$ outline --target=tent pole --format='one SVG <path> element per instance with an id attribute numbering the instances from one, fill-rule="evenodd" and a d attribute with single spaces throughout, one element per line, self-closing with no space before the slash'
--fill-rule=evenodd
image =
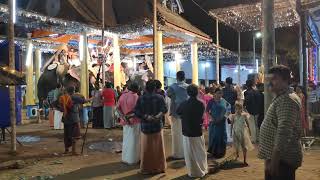
<path id="1" fill-rule="evenodd" d="M 14 27 L 13 16 L 16 16 L 13 13 L 14 0 L 10 0 L 8 1 L 9 5 L 9 15 L 8 30 L 9 52 L 9 65 L 10 69 L 15 69 L 15 54 L 14 35 Z M 10 105 L 10 112 L 11 132 L 11 153 L 15 154 L 16 152 L 16 120 L 15 101 L 16 99 L 15 94 L 15 90 L 16 92 L 15 86 L 11 86 L 9 87 Z"/>
<path id="2" fill-rule="evenodd" d="M 264 85 L 264 100 L 265 100 L 264 104 L 265 112 L 267 111 L 272 100 L 272 96 L 268 89 L 269 83 L 269 79 L 268 72 L 271 67 L 275 64 L 275 42 L 274 15 L 274 0 L 263 0 L 262 4 L 263 28 L 263 34 L 262 38 L 263 42 L 262 47 L 262 58 L 264 65 L 264 78 L 265 76 Z"/>
<path id="3" fill-rule="evenodd" d="M 241 68 L 240 70 L 241 60 L 241 33 L 239 30 L 238 35 L 238 61 L 237 66 L 238 72 L 237 76 L 238 74 L 238 85 L 242 84 L 241 83 L 241 77 L 240 73 L 242 72 L 240 72 Z"/>
<path id="4" fill-rule="evenodd" d="M 104 38 L 105 22 L 105 9 L 104 0 L 102 0 L 102 44 L 101 42 L 102 46 L 103 48 L 104 46 Z M 105 57 L 106 59 L 106 54 L 104 53 L 103 52 L 102 69 L 102 74 L 101 72 L 102 78 L 102 89 L 105 85 L 105 80 L 106 82 L 105 73 L 106 68 L 105 65 L 106 60 Z"/>
<path id="5" fill-rule="evenodd" d="M 154 73 L 155 79 L 156 79 L 160 78 L 156 76 L 158 76 L 158 70 L 157 53 L 157 0 L 153 0 L 153 59 L 154 69 Z"/>
<path id="6" fill-rule="evenodd" d="M 220 68 L 219 70 L 220 64 L 220 51 L 219 47 L 220 49 L 219 40 L 219 21 L 220 20 L 216 19 L 216 42 L 217 46 L 216 53 L 216 76 L 217 84 L 221 83 L 220 82 Z"/>

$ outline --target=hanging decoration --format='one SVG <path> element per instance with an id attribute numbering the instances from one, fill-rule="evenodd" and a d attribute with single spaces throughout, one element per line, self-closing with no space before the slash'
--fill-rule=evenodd
<path id="1" fill-rule="evenodd" d="M 222 22 L 236 30 L 242 32 L 260 30 L 262 26 L 261 0 L 260 2 L 248 4 L 242 4 L 234 6 L 210 10 L 209 13 L 212 17 L 219 19 Z M 274 16 L 275 24 L 275 28 L 288 27 L 294 26 L 299 23 L 300 19 L 298 14 L 296 10 L 296 0 L 275 0 L 274 7 L 275 11 Z"/>

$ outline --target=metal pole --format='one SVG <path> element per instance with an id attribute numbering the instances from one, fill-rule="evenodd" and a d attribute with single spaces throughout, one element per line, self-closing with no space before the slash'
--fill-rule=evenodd
<path id="1" fill-rule="evenodd" d="M 14 27 L 13 16 L 15 16 L 13 13 L 13 0 L 9 0 L 9 19 L 8 26 L 9 31 L 8 31 L 9 51 L 9 65 L 10 69 L 15 69 L 15 54 L 14 35 Z M 10 112 L 11 132 L 11 152 L 15 154 L 16 152 L 16 121 L 15 94 L 15 86 L 11 86 L 9 87 L 10 105 Z"/>
<path id="2" fill-rule="evenodd" d="M 272 100 L 272 96 L 270 92 L 268 90 L 269 78 L 268 73 L 269 69 L 273 66 L 275 59 L 275 41 L 274 36 L 275 38 L 274 21 L 274 0 L 263 0 L 262 5 L 263 26 L 263 35 L 262 54 L 262 58 L 264 65 L 264 72 L 265 76 L 264 85 L 264 96 L 265 104 L 264 109 L 265 107 L 265 113 L 267 111 Z"/>
<path id="3" fill-rule="evenodd" d="M 105 9 L 104 0 L 102 0 L 102 47 L 104 47 L 104 38 L 105 22 Z M 102 58 L 103 58 L 102 63 L 102 74 L 101 72 L 102 78 L 102 89 L 105 85 L 105 80 L 106 82 L 105 76 L 105 72 L 106 68 L 105 65 L 106 59 L 105 60 L 106 56 L 106 55 L 103 51 Z"/>
<path id="4" fill-rule="evenodd" d="M 305 95 L 305 99 L 308 99 L 308 72 L 308 65 L 307 48 L 306 30 L 306 12 L 302 11 L 301 10 L 300 17 L 300 33 L 302 45 L 302 51 L 303 69 L 303 90 Z M 308 104 L 306 100 L 305 103 L 305 107 L 306 109 L 305 118 L 308 118 Z"/>
<path id="5" fill-rule="evenodd" d="M 205 64 L 205 86 L 208 87 L 209 85 L 208 77 L 207 72 L 207 64 Z"/>
<path id="6" fill-rule="evenodd" d="M 157 55 L 157 50 L 156 45 L 157 47 L 157 41 L 156 43 L 157 39 L 157 0 L 153 0 L 153 55 L 154 71 L 155 79 L 158 79 L 157 74 L 158 76 L 158 72 Z"/>
<path id="7" fill-rule="evenodd" d="M 256 43 L 256 38 L 254 34 L 253 39 L 253 65 L 257 64 L 256 63 L 256 44 L 255 41 Z"/>
<path id="8" fill-rule="evenodd" d="M 241 77 L 240 72 L 241 74 L 240 70 L 241 60 L 241 34 L 242 33 L 238 32 L 238 64 L 237 62 L 238 66 L 238 83 L 240 86 L 241 82 Z"/>
<path id="9" fill-rule="evenodd" d="M 220 64 L 220 54 L 219 47 L 220 49 L 219 40 L 219 21 L 220 20 L 216 19 L 216 43 L 217 47 L 216 52 L 216 76 L 217 84 L 221 83 L 220 82 L 220 68 L 219 70 Z"/>

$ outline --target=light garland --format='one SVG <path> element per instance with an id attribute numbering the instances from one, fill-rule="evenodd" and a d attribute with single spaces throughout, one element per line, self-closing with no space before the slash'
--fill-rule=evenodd
<path id="1" fill-rule="evenodd" d="M 256 3 L 248 4 L 242 4 L 235 6 L 228 7 L 210 10 L 209 14 L 215 18 L 217 18 L 224 23 L 236 30 L 242 32 L 260 30 L 262 26 L 261 2 Z M 274 11 L 275 28 L 290 27 L 296 25 L 300 20 L 299 16 L 296 10 L 296 4 L 294 0 L 275 0 Z"/>

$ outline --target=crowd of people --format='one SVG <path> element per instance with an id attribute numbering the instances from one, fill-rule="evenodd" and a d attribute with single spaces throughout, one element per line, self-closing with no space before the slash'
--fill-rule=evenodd
<path id="1" fill-rule="evenodd" d="M 208 172 L 208 158 L 223 158 L 226 154 L 228 139 L 232 139 L 233 146 L 238 159 L 241 150 L 243 154 L 243 165 L 248 166 L 247 152 L 254 149 L 253 143 L 259 147 L 259 158 L 264 159 L 266 166 L 266 179 L 275 179 L 279 177 L 286 179 L 294 179 L 294 172 L 301 164 L 302 157 L 300 143 L 300 132 L 303 119 L 303 112 L 301 88 L 297 87 L 295 93 L 289 88 L 290 70 L 284 66 L 276 66 L 269 71 L 272 76 L 269 86 L 270 90 L 276 95 L 264 118 L 264 85 L 257 83 L 255 79 L 248 79 L 245 85 L 241 87 L 233 84 L 232 78 L 227 78 L 225 83 L 216 83 L 206 87 L 185 83 L 185 73 L 181 71 L 177 72 L 177 82 L 162 90 L 162 83 L 157 80 L 149 80 L 144 90 L 133 82 L 127 87 L 114 89 L 111 83 L 106 83 L 102 91 L 97 87 L 91 93 L 92 97 L 87 100 L 75 93 L 74 87 L 66 88 L 66 93 L 58 98 L 58 109 L 63 112 L 63 118 L 65 138 L 65 152 L 69 153 L 69 148 L 72 147 L 72 153 L 76 154 L 75 144 L 80 135 L 80 105 L 91 101 L 93 112 L 93 128 L 113 129 L 118 123 L 123 126 L 122 162 L 131 165 L 140 163 L 140 173 L 145 174 L 151 174 L 164 173 L 166 169 L 166 158 L 164 146 L 163 127 L 167 124 L 171 124 L 172 150 L 169 160 L 179 160 L 184 159 L 190 177 L 204 177 Z M 203 131 L 209 130 L 208 144 L 206 147 Z"/>

